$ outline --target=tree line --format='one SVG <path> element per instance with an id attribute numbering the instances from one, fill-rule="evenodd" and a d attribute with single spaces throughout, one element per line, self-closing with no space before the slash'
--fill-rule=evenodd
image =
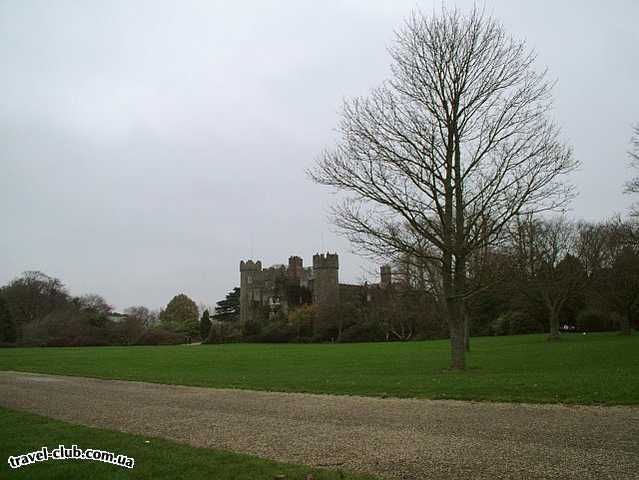
<path id="1" fill-rule="evenodd" d="M 60 280 L 38 272 L 27 272 L 0 288 L 0 344 L 11 345 L 55 346 L 176 344 L 194 340 L 210 343 L 237 342 L 308 342 L 397 341 L 448 338 L 442 275 L 434 260 L 401 253 L 393 259 L 393 283 L 385 290 L 363 285 L 349 298 L 334 306 L 304 305 L 285 314 L 279 314 L 260 324 L 241 325 L 239 321 L 239 288 L 235 288 L 219 301 L 211 313 L 184 294 L 177 295 L 159 312 L 141 306 L 132 306 L 119 315 L 100 295 L 71 296 Z M 635 222 L 617 217 L 601 222 L 575 222 L 563 216 L 548 218 L 530 216 L 519 218 L 509 227 L 507 236 L 500 246 L 486 246 L 469 259 L 468 285 L 469 293 L 464 302 L 465 349 L 470 336 L 548 333 L 550 338 L 559 339 L 561 332 L 588 332 L 617 330 L 626 335 L 639 326 L 639 232 Z"/>
<path id="2" fill-rule="evenodd" d="M 200 326 L 199 309 L 193 300 L 183 294 L 176 295 L 163 309 L 156 311 L 140 305 L 127 308 L 123 313 L 116 312 L 102 296 L 95 294 L 76 296 L 71 295 L 60 279 L 55 278 L 38 271 L 28 271 L 0 288 L 0 346 L 22 345 L 27 346 L 79 346 L 179 344 L 199 339 L 201 333 Z"/>
<path id="3" fill-rule="evenodd" d="M 508 229 L 508 234 L 499 246 L 487 246 L 470 257 L 467 277 L 468 293 L 463 304 L 465 350 L 470 349 L 469 337 L 537 333 L 547 333 L 550 339 L 558 340 L 562 333 L 616 331 L 626 335 L 639 326 L 639 232 L 634 222 L 617 217 L 601 222 L 573 221 L 564 216 L 546 218 L 527 216 L 516 220 Z M 265 314 L 261 323 L 239 325 L 239 291 L 238 287 L 219 303 L 228 305 L 233 298 L 231 313 L 218 319 L 208 343 L 236 341 L 273 342 L 313 342 L 398 341 L 449 338 L 442 274 L 435 261 L 403 253 L 393 258 L 393 282 L 389 288 L 362 285 L 348 298 L 333 306 L 304 305 L 285 313 Z"/>

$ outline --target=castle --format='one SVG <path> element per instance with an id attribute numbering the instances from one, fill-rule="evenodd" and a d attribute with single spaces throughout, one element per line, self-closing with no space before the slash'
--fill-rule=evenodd
<path id="1" fill-rule="evenodd" d="M 289 256 L 288 265 L 276 265 L 263 269 L 261 261 L 246 260 L 240 262 L 240 319 L 242 324 L 259 321 L 266 317 L 281 313 L 286 315 L 290 309 L 303 304 L 316 304 L 322 306 L 335 305 L 341 302 L 347 301 L 360 294 L 367 287 L 339 283 L 339 259 L 336 253 L 317 254 L 313 255 L 312 266 L 305 268 L 301 256 Z M 381 280 L 377 287 L 383 289 L 391 286 L 391 266 L 385 265 L 380 268 Z"/>

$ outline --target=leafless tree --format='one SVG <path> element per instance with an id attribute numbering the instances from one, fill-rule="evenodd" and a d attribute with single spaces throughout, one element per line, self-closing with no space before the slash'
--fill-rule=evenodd
<path id="1" fill-rule="evenodd" d="M 81 309 L 105 315 L 109 314 L 113 311 L 113 307 L 107 303 L 107 301 L 101 296 L 97 294 L 85 294 L 77 298 L 77 302 Z"/>
<path id="2" fill-rule="evenodd" d="M 152 327 L 158 323 L 158 319 L 159 315 L 158 312 L 149 310 L 147 307 L 141 306 L 134 306 L 127 308 L 124 312 L 128 318 L 134 319 L 138 321 L 146 328 Z"/>
<path id="3" fill-rule="evenodd" d="M 639 308 L 639 247 L 634 223 L 630 221 L 616 217 L 598 226 L 605 241 L 604 245 L 601 265 L 593 276 L 592 282 L 593 286 L 591 296 L 620 317 L 621 332 L 626 335 L 630 335 L 632 330 L 632 320 Z"/>
<path id="4" fill-rule="evenodd" d="M 579 222 L 577 226 L 576 253 L 588 275 L 591 276 L 595 275 L 609 265 L 610 261 L 608 251 L 610 231 L 609 225 L 604 222 L 597 223 Z"/>
<path id="5" fill-rule="evenodd" d="M 531 302 L 539 304 L 546 310 L 549 323 L 550 339 L 555 340 L 559 339 L 559 315 L 566 302 L 576 296 L 585 288 L 588 278 L 587 272 L 577 256 L 577 230 L 574 224 L 562 217 L 549 220 L 528 218 L 518 222 L 512 236 L 513 286 Z"/>
<path id="6" fill-rule="evenodd" d="M 639 170 L 639 123 L 633 127 L 633 134 L 631 140 L 631 149 L 628 153 L 630 160 L 631 166 Z M 639 193 L 639 176 L 637 176 L 626 183 L 625 190 L 626 193 L 637 194 Z M 639 218 L 639 203 L 637 203 L 632 206 L 631 215 Z"/>
<path id="7" fill-rule="evenodd" d="M 392 79 L 373 91 L 369 97 L 345 100 L 338 130 L 343 138 L 335 148 L 324 153 L 310 174 L 314 181 L 346 193 L 345 200 L 334 208 L 334 222 L 362 252 L 390 256 L 403 252 L 436 262 L 440 271 L 452 349 L 452 369 L 465 369 L 464 332 L 464 298 L 468 295 L 467 262 L 475 250 L 500 240 L 504 226 L 520 213 L 544 211 L 564 207 L 572 195 L 572 188 L 561 179 L 576 166 L 569 148 L 561 141 L 559 128 L 549 119 L 552 83 L 533 69 L 535 55 L 524 43 L 508 36 L 500 23 L 475 8 L 467 17 L 457 11 L 443 9 L 440 15 L 425 17 L 418 13 L 413 14 L 396 36 L 396 44 L 390 51 L 392 58 Z M 430 248 L 415 247 L 415 236 Z"/>

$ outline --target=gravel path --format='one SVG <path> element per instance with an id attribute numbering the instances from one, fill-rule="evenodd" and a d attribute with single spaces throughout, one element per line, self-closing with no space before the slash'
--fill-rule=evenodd
<path id="1" fill-rule="evenodd" d="M 639 479 L 639 408 L 509 404 L 374 398 L 226 390 L 11 372 L 0 372 L 0 405 L 33 412 L 61 420 L 145 435 L 162 437 L 199 446 L 238 451 L 283 461 L 374 473 L 389 479 Z"/>

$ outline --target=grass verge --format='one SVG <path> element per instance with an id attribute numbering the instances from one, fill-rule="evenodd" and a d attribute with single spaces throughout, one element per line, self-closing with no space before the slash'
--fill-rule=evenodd
<path id="1" fill-rule="evenodd" d="M 28 413 L 0 408 L 0 423 L 2 430 L 0 437 L 0 452 L 3 462 L 0 472 L 0 478 L 10 480 L 71 479 L 114 480 L 126 479 L 153 480 L 168 479 L 271 480 L 282 473 L 287 480 L 302 480 L 310 473 L 316 480 L 375 480 L 372 476 L 350 474 L 338 471 L 322 470 L 270 461 L 247 455 L 223 451 L 197 448 L 164 440 L 71 424 Z M 45 445 L 50 451 L 60 445 L 70 448 L 74 444 L 83 449 L 92 448 L 125 455 L 135 460 L 134 468 L 130 469 L 90 460 L 50 460 L 12 470 L 6 461 L 10 457 L 41 449 Z"/>

